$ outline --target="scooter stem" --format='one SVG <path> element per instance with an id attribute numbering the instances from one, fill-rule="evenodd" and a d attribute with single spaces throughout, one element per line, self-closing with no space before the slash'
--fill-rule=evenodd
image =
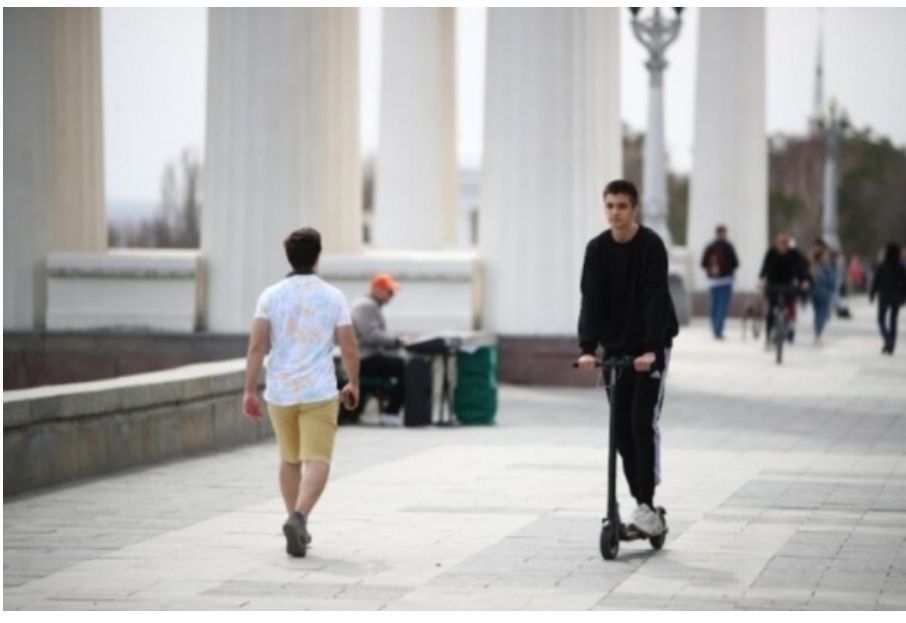
<path id="1" fill-rule="evenodd" d="M 616 431 L 617 382 L 618 372 L 614 366 L 606 370 L 609 377 L 607 392 L 610 399 L 608 475 L 607 510 L 607 518 L 618 530 L 620 523 L 616 492 L 616 456 L 617 452 Z"/>

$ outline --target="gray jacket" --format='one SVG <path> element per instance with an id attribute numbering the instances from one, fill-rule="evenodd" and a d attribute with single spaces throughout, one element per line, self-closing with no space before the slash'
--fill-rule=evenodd
<path id="1" fill-rule="evenodd" d="M 351 307 L 351 315 L 358 343 L 361 359 L 384 351 L 399 348 L 401 341 L 397 338 L 389 335 L 386 331 L 386 325 L 381 308 L 372 297 L 368 295 L 356 300 Z"/>

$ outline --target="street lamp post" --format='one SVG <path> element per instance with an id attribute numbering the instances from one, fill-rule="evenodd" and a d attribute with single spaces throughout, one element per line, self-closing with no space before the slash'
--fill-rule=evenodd
<path id="1" fill-rule="evenodd" d="M 637 39 L 648 51 L 649 57 L 645 65 L 650 75 L 650 86 L 647 134 L 645 139 L 642 206 L 645 224 L 660 235 L 668 248 L 672 245 L 667 219 L 668 209 L 667 181 L 665 155 L 663 100 L 663 73 L 668 64 L 665 57 L 665 51 L 678 37 L 682 23 L 681 16 L 682 8 L 675 8 L 675 18 L 663 17 L 659 8 L 655 8 L 652 16 L 646 19 L 639 19 L 640 8 L 631 8 L 633 33 Z"/>
<path id="2" fill-rule="evenodd" d="M 823 201 L 822 236 L 826 244 L 832 248 L 839 250 L 840 246 L 837 223 L 837 161 L 840 138 L 846 121 L 845 113 L 841 113 L 838 109 L 835 102 L 831 101 L 827 115 L 819 120 L 819 127 L 822 131 L 825 145 L 825 154 L 823 188 Z"/>

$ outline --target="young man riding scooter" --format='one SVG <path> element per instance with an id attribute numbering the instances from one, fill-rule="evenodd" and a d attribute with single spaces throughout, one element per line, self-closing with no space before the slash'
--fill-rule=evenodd
<path id="1" fill-rule="evenodd" d="M 616 180 L 608 183 L 603 192 L 605 212 L 610 228 L 594 238 L 587 245 L 581 281 L 582 302 L 578 330 L 581 354 L 576 363 L 581 370 L 595 370 L 598 361 L 597 350 L 601 345 L 607 358 L 623 355 L 633 357 L 633 365 L 623 373 L 615 388 L 609 388 L 616 400 L 616 443 L 630 491 L 638 504 L 630 524 L 643 534 L 654 537 L 664 533 L 665 525 L 654 504 L 655 487 L 660 483 L 660 437 L 658 425 L 673 338 L 678 334 L 678 323 L 668 286 L 668 256 L 664 243 L 654 231 L 638 223 L 638 192 L 633 182 Z"/>

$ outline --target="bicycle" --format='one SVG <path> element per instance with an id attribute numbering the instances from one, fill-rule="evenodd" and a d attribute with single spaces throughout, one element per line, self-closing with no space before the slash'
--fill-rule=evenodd
<path id="1" fill-rule="evenodd" d="M 791 309 L 795 304 L 795 296 L 801 289 L 795 286 L 767 285 L 765 293 L 769 301 L 768 313 L 772 318 L 772 330 L 766 333 L 766 345 L 770 346 L 773 341 L 776 354 L 776 362 L 779 366 L 782 362 L 783 345 L 787 338 L 787 335 L 793 320 L 793 313 Z"/>

